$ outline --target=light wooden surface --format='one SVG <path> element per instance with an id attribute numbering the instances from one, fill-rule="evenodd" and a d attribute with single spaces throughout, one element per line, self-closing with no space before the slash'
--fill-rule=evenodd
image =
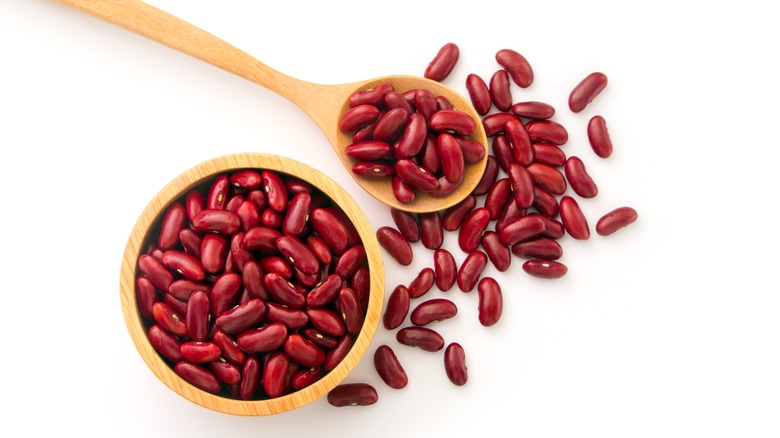
<path id="1" fill-rule="evenodd" d="M 297 161 L 274 155 L 256 153 L 244 153 L 218 157 L 197 165 L 176 177 L 153 198 L 138 218 L 125 247 L 120 272 L 120 294 L 122 310 L 127 328 L 136 348 L 149 368 L 163 383 L 188 400 L 210 409 L 229 414 L 252 416 L 268 415 L 287 411 L 307 404 L 324 395 L 344 379 L 362 358 L 369 346 L 378 326 L 384 300 L 384 268 L 379 247 L 373 231 L 364 214 L 350 196 L 330 178 L 317 170 Z M 268 169 L 296 176 L 318 188 L 340 206 L 353 222 L 365 247 L 370 277 L 370 297 L 364 324 L 349 353 L 339 365 L 320 380 L 303 390 L 273 400 L 244 401 L 225 398 L 202 391 L 180 378 L 162 359 L 150 344 L 143 324 L 138 313 L 135 291 L 135 279 L 137 275 L 137 260 L 144 245 L 149 227 L 170 203 L 205 178 L 239 168 Z"/>
<path id="2" fill-rule="evenodd" d="M 393 195 L 389 178 L 375 179 L 357 176 L 350 170 L 354 161 L 346 155 L 345 149 L 351 142 L 349 137 L 338 130 L 338 119 L 348 109 L 347 100 L 353 92 L 372 88 L 384 82 L 390 82 L 398 92 L 424 87 L 437 95 L 446 96 L 456 108 L 471 114 L 477 121 L 481 120 L 468 99 L 443 84 L 420 77 L 402 75 L 381 77 L 348 84 L 326 85 L 311 83 L 288 76 L 268 66 L 237 48 L 193 25 L 139 0 L 56 0 L 60 2 L 137 33 L 249 80 L 278 93 L 299 107 L 320 127 L 348 172 L 361 187 L 381 202 L 399 209 L 415 212 L 439 211 L 456 204 L 471 193 L 483 174 L 487 159 L 487 152 L 480 162 L 467 165 L 462 185 L 447 197 L 436 198 L 420 192 L 411 204 L 399 203 Z M 477 131 L 470 137 L 487 147 L 487 139 L 481 123 L 477 123 Z"/>

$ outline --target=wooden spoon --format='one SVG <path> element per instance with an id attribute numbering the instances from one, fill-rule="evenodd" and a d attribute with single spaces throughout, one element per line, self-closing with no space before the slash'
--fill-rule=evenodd
<path id="1" fill-rule="evenodd" d="M 338 127 L 338 120 L 348 108 L 348 98 L 356 91 L 370 89 L 386 82 L 391 84 L 399 92 L 422 88 L 449 99 L 453 106 L 473 116 L 477 122 L 477 129 L 471 138 L 486 146 L 487 139 L 478 115 L 468 100 L 458 93 L 440 83 L 421 77 L 399 75 L 382 77 L 347 84 L 324 85 L 307 82 L 286 75 L 271 68 L 235 47 L 191 24 L 139 0 L 56 0 L 62 3 L 144 36 L 258 84 L 284 97 L 302 109 L 322 130 L 345 167 L 359 185 L 375 198 L 391 207 L 412 212 L 439 211 L 456 204 L 470 194 L 483 175 L 487 159 L 487 149 L 482 161 L 466 166 L 463 182 L 458 188 L 446 197 L 435 197 L 419 192 L 412 203 L 406 204 L 397 201 L 391 189 L 390 178 L 373 179 L 355 175 L 351 170 L 354 160 L 346 155 L 345 149 L 351 142 L 350 136 L 341 133 Z"/>

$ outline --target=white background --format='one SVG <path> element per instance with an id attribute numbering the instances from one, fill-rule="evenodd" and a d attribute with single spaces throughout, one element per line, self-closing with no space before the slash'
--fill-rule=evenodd
<path id="1" fill-rule="evenodd" d="M 154 377 L 135 350 L 122 319 L 118 289 L 120 258 L 135 220 L 154 195 L 175 176 L 203 160 L 231 153 L 253 151 L 278 153 L 317 167 L 341 184 L 363 208 L 373 228 L 392 224 L 388 209 L 361 191 L 341 166 L 318 128 L 294 105 L 270 91 L 136 35 L 47 0 L 1 0 L 0 9 L 0 176 L 3 261 L 0 265 L 2 307 L 3 429 L 22 435 L 75 433 L 108 436 L 493 436 L 501 434 L 535 437 L 780 437 L 780 289 L 777 285 L 778 107 L 777 24 L 761 1 L 734 2 L 484 1 L 468 7 L 441 1 L 349 2 L 149 1 L 228 41 L 282 72 L 313 82 L 333 84 L 398 73 L 420 75 L 443 43 L 454 42 L 461 48 L 460 64 L 445 82 L 463 93 L 468 72 L 488 78 L 498 66 L 492 57 L 498 49 L 512 48 L 527 56 L 537 77 L 527 90 L 513 89 L 515 100 L 545 100 L 559 109 L 555 117 L 570 130 L 566 153 L 580 156 L 601 188 L 597 198 L 580 202 L 591 223 L 614 206 L 631 205 L 640 213 L 637 223 L 606 239 L 594 235 L 589 241 L 562 240 L 569 275 L 557 281 L 535 280 L 523 272 L 516 257 L 508 274 L 487 269 L 504 287 L 505 309 L 499 325 L 485 329 L 476 320 L 476 293 L 448 292 L 460 307 L 459 316 L 436 326 L 447 340 L 462 343 L 468 356 L 469 383 L 457 388 L 445 378 L 441 353 L 428 353 L 395 344 L 394 334 L 380 327 L 369 352 L 382 343 L 393 345 L 411 380 L 403 391 L 383 385 L 367 356 L 346 380 L 371 382 L 379 391 L 380 401 L 372 407 L 335 409 L 322 398 L 300 409 L 271 417 L 237 417 L 210 411 L 181 398 Z M 598 69 L 609 76 L 609 87 L 580 115 L 566 108 L 568 92 L 583 76 Z M 589 149 L 583 127 L 595 113 L 605 116 L 616 148 L 610 160 L 597 159 Z M 415 264 L 405 270 L 385 257 L 387 292 L 431 264 L 431 251 L 415 246 Z M 450 235 L 444 245 L 463 259 Z"/>

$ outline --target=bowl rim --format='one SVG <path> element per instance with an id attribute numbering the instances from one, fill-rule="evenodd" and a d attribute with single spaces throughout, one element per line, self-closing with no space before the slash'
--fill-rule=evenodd
<path id="1" fill-rule="evenodd" d="M 346 190 L 324 173 L 306 164 L 290 158 L 268 153 L 234 153 L 213 158 L 199 163 L 175 177 L 154 196 L 141 213 L 134 225 L 126 244 L 120 269 L 120 298 L 125 324 L 136 349 L 148 367 L 160 381 L 184 398 L 205 408 L 234 415 L 259 416 L 281 413 L 306 405 L 320 398 L 344 380 L 366 353 L 377 330 L 384 301 L 384 269 L 379 245 L 374 232 L 363 212 Z M 267 169 L 298 178 L 316 187 L 342 209 L 352 220 L 365 248 L 369 271 L 370 289 L 369 301 L 362 328 L 345 358 L 333 369 L 316 382 L 305 388 L 277 398 L 261 400 L 243 400 L 228 398 L 199 389 L 178 376 L 149 343 L 146 329 L 138 311 L 135 284 L 138 258 L 141 254 L 151 226 L 170 204 L 205 179 L 222 173 L 245 168 Z"/>

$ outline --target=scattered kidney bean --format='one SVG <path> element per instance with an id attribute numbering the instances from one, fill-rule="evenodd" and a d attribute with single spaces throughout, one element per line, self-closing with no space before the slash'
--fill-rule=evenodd
<path id="1" fill-rule="evenodd" d="M 400 326 L 407 317 L 410 307 L 410 296 L 409 289 L 404 285 L 397 285 L 388 298 L 387 306 L 383 316 L 383 324 L 386 329 L 392 330 Z"/>
<path id="2" fill-rule="evenodd" d="M 567 273 L 568 269 L 565 264 L 552 260 L 527 260 L 522 266 L 525 272 L 535 277 L 546 279 L 556 279 L 562 277 Z"/>
<path id="3" fill-rule="evenodd" d="M 484 277 L 479 281 L 478 288 L 479 305 L 478 306 L 478 317 L 480 324 L 486 327 L 495 325 L 499 320 L 503 311 L 503 297 L 501 289 L 497 281 L 491 277 Z"/>
<path id="4" fill-rule="evenodd" d="M 590 236 L 590 232 L 588 223 L 577 201 L 572 196 L 563 196 L 559 202 L 561 219 L 566 232 L 574 238 L 580 240 L 587 240 Z"/>
<path id="5" fill-rule="evenodd" d="M 508 246 L 501 243 L 498 232 L 493 231 L 486 231 L 483 235 L 481 242 L 481 245 L 492 264 L 500 272 L 504 272 L 508 270 L 510 266 L 511 260 L 510 250 Z"/>
<path id="6" fill-rule="evenodd" d="M 511 108 L 513 101 L 510 87 L 509 76 L 506 70 L 501 69 L 494 72 L 489 82 L 489 90 L 492 103 L 499 111 L 506 112 Z"/>
<path id="7" fill-rule="evenodd" d="M 219 381 L 213 373 L 204 367 L 185 360 L 181 360 L 175 363 L 174 371 L 185 380 L 195 386 L 205 391 L 212 393 L 217 393 L 221 389 L 221 385 Z"/>
<path id="8" fill-rule="evenodd" d="M 336 407 L 353 406 L 366 406 L 375 404 L 378 400 L 378 393 L 374 387 L 366 383 L 344 383 L 337 386 L 327 393 L 327 400 L 329 404 Z"/>
<path id="9" fill-rule="evenodd" d="M 443 298 L 433 298 L 417 305 L 411 312 L 410 319 L 413 324 L 419 326 L 424 326 L 431 323 L 452 318 L 457 314 L 457 307 L 454 302 Z"/>
<path id="10" fill-rule="evenodd" d="M 602 116 L 598 115 L 591 118 L 587 127 L 587 132 L 590 145 L 596 155 L 601 158 L 606 158 L 610 157 L 613 151 L 613 145 L 607 128 L 605 119 Z"/>
<path id="11" fill-rule="evenodd" d="M 468 375 L 465 356 L 465 352 L 462 346 L 456 342 L 452 342 L 445 348 L 444 361 L 445 370 L 449 380 L 454 384 L 458 386 L 466 385 L 468 379 Z"/>
<path id="12" fill-rule="evenodd" d="M 377 372 L 381 379 L 390 387 L 394 389 L 401 389 L 407 386 L 408 382 L 408 377 L 403 367 L 391 347 L 383 343 L 376 349 L 374 355 L 374 365 Z"/>
<path id="13" fill-rule="evenodd" d="M 457 283 L 462 292 L 470 292 L 475 286 L 487 264 L 488 260 L 487 256 L 483 251 L 476 250 L 468 255 L 462 264 L 457 274 Z"/>
<path id="14" fill-rule="evenodd" d="M 441 350 L 444 346 L 444 338 L 436 331 L 426 327 L 409 326 L 401 329 L 396 333 L 396 339 L 400 344 L 413 347 L 417 347 L 423 350 L 433 352 Z"/>
<path id="15" fill-rule="evenodd" d="M 510 74 L 514 82 L 521 88 L 527 88 L 533 83 L 534 75 L 532 68 L 526 58 L 516 51 L 511 49 L 502 49 L 497 52 L 495 56 L 496 61 Z"/>
<path id="16" fill-rule="evenodd" d="M 425 70 L 424 77 L 435 81 L 442 81 L 447 78 L 457 63 L 459 56 L 459 49 L 457 45 L 451 42 L 443 45 Z"/>
<path id="17" fill-rule="evenodd" d="M 434 251 L 434 276 L 436 285 L 438 289 L 444 292 L 448 291 L 455 285 L 457 278 L 457 266 L 453 255 L 447 249 L 438 249 Z"/>
<path id="18" fill-rule="evenodd" d="M 567 160 L 564 167 L 566 177 L 570 186 L 575 192 L 575 193 L 584 198 L 594 198 L 598 193 L 598 187 L 588 173 L 582 160 L 578 157 L 574 156 L 570 156 Z"/>
<path id="19" fill-rule="evenodd" d="M 424 213 L 419 213 L 418 218 L 421 234 L 421 240 L 425 248 L 432 249 L 434 250 L 440 248 L 443 243 L 444 234 L 444 230 L 441 215 L 439 212 L 428 212 Z"/>
<path id="20" fill-rule="evenodd" d="M 411 282 L 408 287 L 408 293 L 411 298 L 418 298 L 426 294 L 434 284 L 435 280 L 435 273 L 433 269 L 428 267 L 422 269 L 419 273 Z"/>
<path id="21" fill-rule="evenodd" d="M 522 258 L 536 259 L 555 260 L 559 259 L 563 254 L 561 245 L 556 240 L 544 237 L 538 237 L 521 242 L 516 244 L 511 247 L 512 254 Z"/>
<path id="22" fill-rule="evenodd" d="M 477 74 L 472 73 L 467 76 L 466 83 L 466 88 L 470 98 L 471 102 L 478 114 L 485 116 L 489 112 L 492 106 L 492 100 L 490 95 L 490 91 L 485 81 Z"/>
<path id="23" fill-rule="evenodd" d="M 532 119 L 550 119 L 555 113 L 555 108 L 547 103 L 535 101 L 527 101 L 525 102 L 518 102 L 512 105 L 510 109 L 512 113 L 519 117 L 522 117 Z"/>
<path id="24" fill-rule="evenodd" d="M 571 111 L 575 113 L 579 113 L 601 93 L 606 86 L 608 81 L 606 75 L 600 72 L 593 72 L 581 80 L 572 90 L 569 96 L 568 104 Z"/>
<path id="25" fill-rule="evenodd" d="M 391 227 L 383 226 L 378 229 L 376 233 L 378 242 L 399 264 L 406 266 L 410 265 L 413 259 L 413 254 L 412 249 L 409 243 L 399 231 Z"/>
<path id="26" fill-rule="evenodd" d="M 608 236 L 625 227 L 635 222 L 638 218 L 638 213 L 631 207 L 619 207 L 605 214 L 597 221 L 596 228 L 597 233 L 602 236 Z"/>

